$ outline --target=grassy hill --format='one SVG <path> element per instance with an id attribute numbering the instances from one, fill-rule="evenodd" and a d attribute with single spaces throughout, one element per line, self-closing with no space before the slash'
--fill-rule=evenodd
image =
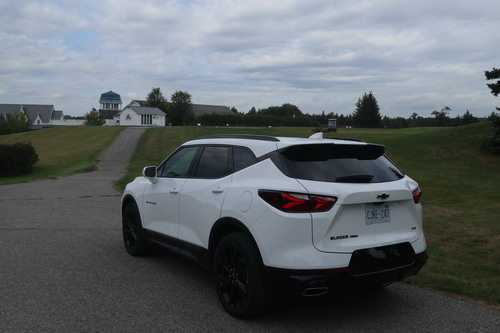
<path id="1" fill-rule="evenodd" d="M 35 166 L 33 173 L 17 177 L 0 178 L 0 185 L 44 178 L 51 178 L 73 173 L 89 171 L 95 168 L 98 155 L 110 144 L 123 128 L 117 127 L 108 127 L 72 126 L 70 127 L 59 127 L 48 129 L 5 135 L 0 136 L 0 144 L 12 144 L 18 142 L 31 142 L 35 149 L 39 157 L 39 161 Z"/>
<path id="2" fill-rule="evenodd" d="M 430 259 L 427 265 L 418 276 L 411 278 L 409 282 L 436 289 L 451 292 L 500 306 L 500 201 L 500 158 L 480 151 L 481 142 L 489 130 L 488 122 L 455 128 L 414 128 L 397 130 L 379 129 L 342 129 L 337 133 L 328 134 L 328 136 L 357 138 L 367 141 L 386 145 L 386 152 L 406 173 L 419 182 L 423 191 L 424 223 Z M 119 186 L 123 188 L 127 182 L 140 174 L 143 167 L 147 165 L 158 165 L 172 150 L 185 141 L 203 135 L 228 133 L 240 133 L 282 136 L 308 136 L 312 134 L 310 128 L 257 128 L 170 127 L 149 129 L 142 138 L 132 158 L 127 175 L 120 181 Z"/>
<path id="3" fill-rule="evenodd" d="M 425 286 L 462 295 L 500 305 L 500 217 L 500 158 L 480 152 L 479 148 L 484 137 L 489 131 L 488 124 L 476 124 L 469 126 L 434 130 L 427 133 L 381 139 L 380 142 L 387 145 L 389 155 L 410 175 L 419 182 L 424 192 L 423 202 L 424 208 L 424 223 L 431 259 L 420 275 L 412 279 L 412 282 Z"/>

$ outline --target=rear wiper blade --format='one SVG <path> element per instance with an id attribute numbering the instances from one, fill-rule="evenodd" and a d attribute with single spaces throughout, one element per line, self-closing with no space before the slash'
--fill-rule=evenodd
<path id="1" fill-rule="evenodd" d="M 346 183 L 369 183 L 374 177 L 373 175 L 367 174 L 359 174 L 357 175 L 350 175 L 336 178 L 335 182 Z"/>
<path id="2" fill-rule="evenodd" d="M 404 178 L 404 174 L 403 174 L 394 168 L 390 167 L 388 168 L 400 179 Z"/>

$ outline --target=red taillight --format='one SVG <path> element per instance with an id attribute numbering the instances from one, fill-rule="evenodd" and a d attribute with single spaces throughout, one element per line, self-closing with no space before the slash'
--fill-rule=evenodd
<path id="1" fill-rule="evenodd" d="M 273 201 L 273 203 L 278 204 L 274 206 L 285 211 L 291 211 L 295 212 L 308 211 L 310 204 L 307 195 L 282 193 L 279 193 Z"/>
<path id="2" fill-rule="evenodd" d="M 338 273 L 343 273 L 348 271 L 348 267 L 341 267 L 343 268 L 338 268 L 330 269 L 331 272 Z"/>
<path id="3" fill-rule="evenodd" d="M 285 212 L 295 212 L 299 213 L 306 212 L 322 212 L 330 210 L 334 205 L 337 199 L 336 197 L 332 197 L 313 195 L 296 193 L 280 192 L 276 191 L 260 190 L 259 195 L 262 199 L 274 207 Z"/>
<path id="4" fill-rule="evenodd" d="M 415 203 L 419 203 L 422 195 L 422 192 L 420 188 L 418 186 L 413 192 L 413 199 Z"/>

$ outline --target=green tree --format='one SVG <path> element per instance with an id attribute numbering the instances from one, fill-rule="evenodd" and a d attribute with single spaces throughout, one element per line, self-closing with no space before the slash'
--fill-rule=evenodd
<path id="1" fill-rule="evenodd" d="M 489 151 L 495 154 L 500 155 L 500 116 L 493 112 L 492 113 L 489 119 L 492 121 L 492 137 L 488 138 L 484 145 L 487 151 Z M 500 73 L 500 69 L 494 68 L 490 71 L 485 71 L 485 75 L 487 80 L 500 79 Z M 500 80 L 495 83 L 491 83 L 487 84 L 491 91 L 494 96 L 498 96 L 500 92 Z M 500 111 L 500 108 L 495 108 Z"/>
<path id="2" fill-rule="evenodd" d="M 302 116 L 303 114 L 300 109 L 296 106 L 292 104 L 288 103 L 286 103 L 281 106 L 271 106 L 265 109 L 259 110 L 259 114 L 263 115 L 267 115 L 285 117 L 295 117 Z"/>
<path id="3" fill-rule="evenodd" d="M 461 117 L 461 125 L 465 125 L 479 122 L 479 119 L 476 117 L 471 113 L 470 113 L 468 109 L 465 114 Z"/>
<path id="4" fill-rule="evenodd" d="M 94 108 L 92 108 L 92 110 L 86 113 L 85 116 L 85 122 L 84 124 L 88 126 L 103 126 L 106 122 L 105 118 Z"/>
<path id="5" fill-rule="evenodd" d="M 494 68 L 490 71 L 485 71 L 486 80 L 489 80 L 500 79 L 500 69 Z M 495 82 L 497 83 L 489 83 L 486 85 L 490 88 L 491 92 L 494 96 L 498 96 L 500 92 L 500 80 L 499 80 Z M 497 108 L 497 110 L 500 110 L 500 108 Z"/>
<path id="6" fill-rule="evenodd" d="M 500 155 L 500 114 L 493 112 L 488 118 L 489 121 L 491 121 L 491 130 L 492 130 L 491 134 L 483 143 L 483 149 L 493 154 Z"/>
<path id="7" fill-rule="evenodd" d="M 10 114 L 0 115 L 0 135 L 21 132 L 28 130 L 32 125 L 32 123 L 24 112 L 18 112 L 14 114 Z"/>
<path id="8" fill-rule="evenodd" d="M 164 96 L 159 87 L 155 88 L 151 88 L 153 89 L 148 93 L 146 100 L 146 105 L 150 107 L 156 107 L 166 113 L 168 106 L 168 102 L 166 98 Z"/>
<path id="9" fill-rule="evenodd" d="M 430 113 L 435 116 L 435 125 L 440 127 L 445 126 L 449 123 L 450 119 L 448 115 L 449 114 L 451 110 L 448 106 L 444 106 L 440 111 L 435 110 Z"/>
<path id="10" fill-rule="evenodd" d="M 253 115 L 257 114 L 256 108 L 254 106 L 248 111 L 248 115 Z"/>
<path id="11" fill-rule="evenodd" d="M 355 105 L 356 108 L 353 114 L 353 119 L 354 123 L 359 127 L 366 128 L 376 128 L 381 127 L 381 120 L 380 109 L 378 103 L 376 99 L 370 91 L 367 95 L 366 91 L 363 96 L 359 98 Z"/>
<path id="12" fill-rule="evenodd" d="M 302 111 L 295 105 L 288 103 L 286 103 L 282 105 L 281 108 L 283 115 L 287 116 L 298 117 L 303 115 Z"/>
<path id="13" fill-rule="evenodd" d="M 191 100 L 191 95 L 187 92 L 177 91 L 172 94 L 171 99 L 169 106 L 168 112 L 170 113 L 170 118 L 175 125 L 189 124 L 193 122 L 195 118 L 194 116 L 192 103 Z"/>

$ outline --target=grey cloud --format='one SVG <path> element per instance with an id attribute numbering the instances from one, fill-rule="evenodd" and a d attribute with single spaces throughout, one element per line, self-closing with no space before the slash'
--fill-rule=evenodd
<path id="1" fill-rule="evenodd" d="M 25 1 L 22 5 L 12 1 L 0 4 L 0 98 L 4 102 L 59 103 L 55 107 L 77 112 L 86 111 L 95 105 L 100 92 L 112 89 L 126 96 L 144 97 L 153 86 L 161 86 L 167 95 L 176 90 L 189 90 L 195 102 L 230 105 L 246 112 L 252 106 L 259 108 L 291 102 L 308 112 L 330 111 L 351 113 L 357 98 L 367 91 L 373 91 L 382 106 L 382 114 L 408 116 L 415 112 L 424 115 L 447 104 L 463 111 L 470 109 L 474 114 L 487 115 L 500 103 L 488 94 L 483 72 L 498 65 L 499 25 L 496 13 L 500 8 L 498 1 L 461 2 L 451 1 L 398 1 L 394 0 L 360 1 L 293 0 L 287 1 L 152 1 L 114 0 L 80 2 L 76 1 Z"/>

